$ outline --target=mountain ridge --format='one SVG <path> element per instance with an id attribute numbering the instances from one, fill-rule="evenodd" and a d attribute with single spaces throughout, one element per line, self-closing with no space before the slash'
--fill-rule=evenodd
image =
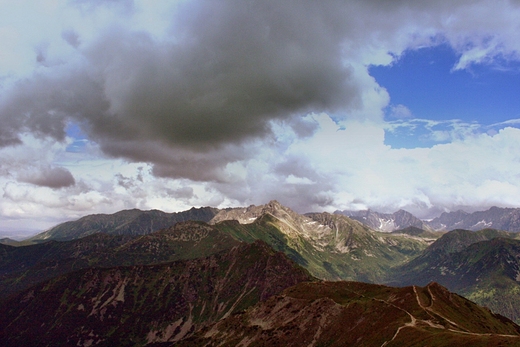
<path id="1" fill-rule="evenodd" d="M 255 239 L 261 239 L 277 250 L 282 251 L 317 277 L 329 280 L 357 280 L 376 282 L 382 278 L 383 274 L 390 266 L 405 262 L 428 246 L 430 240 L 410 236 L 376 232 L 359 222 L 344 216 L 326 213 L 313 213 L 301 215 L 275 201 L 272 201 L 266 205 L 250 207 L 246 209 L 230 209 L 220 212 L 211 223 L 217 222 L 214 226 L 242 241 L 250 242 Z M 230 222 L 225 219 L 238 217 L 248 223 Z"/>
<path id="2" fill-rule="evenodd" d="M 208 346 L 226 345 L 233 346 L 245 345 L 264 346 L 403 346 L 440 346 L 463 345 L 483 346 L 496 345 L 503 343 L 518 345 L 520 328 L 513 322 L 448 291 L 443 287 L 435 283 L 431 283 L 424 287 L 416 287 L 394 288 L 378 285 L 355 282 L 302 282 L 263 302 L 258 303 L 245 311 L 224 319 L 176 345 L 181 346 L 203 345 Z"/>
<path id="3" fill-rule="evenodd" d="M 302 281 L 314 281 L 313 277 L 281 253 L 275 251 L 262 241 L 257 241 L 251 244 L 241 244 L 207 257 L 152 265 L 123 266 L 107 268 L 87 268 L 59 276 L 30 288 L 0 303 L 0 341 L 4 346 L 17 345 L 35 346 L 78 345 L 142 345 L 156 342 L 177 341 L 190 335 L 203 327 L 231 314 L 242 310 L 259 301 L 277 294 L 286 288 Z"/>
<path id="4" fill-rule="evenodd" d="M 393 269 L 389 272 L 387 284 L 400 286 L 413 284 L 422 285 L 432 281 L 437 282 L 451 290 L 514 320 L 520 323 L 520 304 L 517 299 L 520 292 L 520 234 L 488 229 L 477 231 L 471 231 L 458 229 L 447 233 L 437 240 L 420 255 L 409 262 Z"/>
<path id="5" fill-rule="evenodd" d="M 289 209 L 274 200 L 264 205 L 221 209 L 210 207 L 192 208 L 186 211 L 167 213 L 157 210 L 144 211 L 136 209 L 119 211 L 113 214 L 100 214 L 88 215 L 74 221 L 65 222 L 22 241 L 14 241 L 7 238 L 0 239 L 0 244 L 21 245 L 38 242 L 42 242 L 50 239 L 67 240 L 86 236 L 98 232 L 139 235 L 147 234 L 170 226 L 178 222 L 190 220 L 202 221 L 214 224 L 226 220 L 234 219 L 243 224 L 249 224 L 266 212 Z M 347 210 L 334 212 L 358 221 L 374 230 L 384 232 L 392 232 L 410 227 L 418 228 L 428 232 L 437 231 L 448 231 L 456 229 L 477 230 L 489 228 L 516 232 L 520 232 L 520 208 L 502 208 L 494 206 L 487 210 L 470 213 L 461 210 L 454 212 L 446 212 L 431 220 L 421 220 L 406 211 L 402 210 L 392 213 L 381 213 L 371 210 L 351 211 Z M 314 213 L 310 212 L 302 215 L 309 215 Z"/>
<path id="6" fill-rule="evenodd" d="M 391 232 L 409 227 L 414 227 L 422 229 L 426 231 L 434 231 L 434 229 L 430 227 L 428 223 L 419 219 L 403 209 L 393 213 L 382 213 L 370 210 L 351 211 L 347 210 L 341 211 L 338 210 L 333 213 L 344 215 L 352 219 L 354 219 L 370 227 L 375 230 L 383 232 Z"/>
<path id="7" fill-rule="evenodd" d="M 117 235 L 102 233 L 92 234 L 79 239 L 64 241 L 51 240 L 45 243 L 16 247 L 4 245 L 0 245 L 0 298 L 38 283 L 44 280 L 73 271 L 94 266 L 103 267 L 130 265 L 142 265 L 207 256 L 216 252 L 236 246 L 240 242 L 229 236 L 221 233 L 213 227 L 202 222 L 179 222 L 173 226 L 151 234 L 143 235 Z"/>
<path id="8" fill-rule="evenodd" d="M 486 228 L 490 228 L 508 231 L 519 232 L 520 230 L 520 208 L 502 208 L 494 206 L 484 211 L 477 211 L 472 213 L 468 213 L 460 210 L 455 212 L 447 212 L 443 213 L 438 217 L 427 223 L 436 230 L 444 230 L 463 229 L 476 231 Z"/>
<path id="9" fill-rule="evenodd" d="M 124 210 L 111 214 L 101 214 L 89 215 L 74 221 L 62 223 L 48 230 L 38 234 L 28 239 L 28 241 L 38 242 L 50 239 L 61 240 L 69 240 L 84 237 L 98 232 L 118 235 L 122 234 L 131 235 L 145 235 L 171 226 L 179 222 L 188 221 L 202 221 L 207 222 L 212 219 L 219 210 L 211 207 L 206 207 L 196 208 L 194 207 L 188 210 L 180 212 L 167 213 L 159 210 L 151 210 L 145 211 L 137 209 Z"/>

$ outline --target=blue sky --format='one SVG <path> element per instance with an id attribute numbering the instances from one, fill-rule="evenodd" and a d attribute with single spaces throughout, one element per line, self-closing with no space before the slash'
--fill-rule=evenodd
<path id="1" fill-rule="evenodd" d="M 437 46 L 405 51 L 393 64 L 382 66 L 374 66 L 370 68 L 370 73 L 382 87 L 386 88 L 390 95 L 390 104 L 386 110 L 386 120 L 395 122 L 396 118 L 392 111 L 394 105 L 404 105 L 410 112 L 408 120 L 415 118 L 448 122 L 437 127 L 449 126 L 449 121 L 458 120 L 462 123 L 479 125 L 478 131 L 498 130 L 504 126 L 498 123 L 520 118 L 520 99 L 518 95 L 520 88 L 520 63 L 498 59 L 492 64 L 474 65 L 464 70 L 456 70 L 455 67 L 460 57 L 448 44 L 442 44 Z M 387 132 L 386 143 L 392 146 L 409 148 L 431 146 L 434 142 L 420 137 L 427 132 L 419 127 L 412 132 L 404 131 L 395 133 Z"/>
<path id="2" fill-rule="evenodd" d="M 0 73 L 0 235 L 23 237 L 62 222 L 95 213 L 111 213 L 131 208 L 179 211 L 201 206 L 223 207 L 257 205 L 275 199 L 298 212 L 371 209 L 389 213 L 403 208 L 421 218 L 431 218 L 443 212 L 463 209 L 470 212 L 495 206 L 520 207 L 520 121 L 520 4 L 517 0 L 403 1 L 345 1 L 251 2 L 240 0 L 124 0 L 64 0 L 18 1 L 0 0 L 0 48 Z"/>

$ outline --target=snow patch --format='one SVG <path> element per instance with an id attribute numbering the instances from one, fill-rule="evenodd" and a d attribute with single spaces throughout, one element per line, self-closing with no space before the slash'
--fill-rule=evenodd
<path id="1" fill-rule="evenodd" d="M 487 222 L 484 220 L 479 221 L 479 222 L 472 226 L 472 228 L 488 228 L 492 226 L 492 222 Z"/>

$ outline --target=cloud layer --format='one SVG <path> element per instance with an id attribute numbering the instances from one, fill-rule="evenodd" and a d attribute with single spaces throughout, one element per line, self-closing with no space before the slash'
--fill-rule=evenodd
<path id="1" fill-rule="evenodd" d="M 504 156 L 503 149 L 517 143 L 518 134 L 515 129 L 505 129 L 492 136 L 474 129 L 457 137 L 429 128 L 427 137 L 443 144 L 408 151 L 393 149 L 384 144 L 385 130 L 409 129 L 411 114 L 405 105 L 393 105 L 394 123 L 386 123 L 382 117 L 391 97 L 368 73 L 369 64 L 390 64 L 407 50 L 448 43 L 461 57 L 453 69 L 466 69 L 475 64 L 493 64 L 500 60 L 520 59 L 520 4 L 515 1 L 362 1 L 201 1 L 80 1 L 43 1 L 29 8 L 2 2 L 0 45 L 18 47 L 0 55 L 0 181 L 5 199 L 0 204 L 0 214 L 11 221 L 37 214 L 35 206 L 55 211 L 53 221 L 65 216 L 136 206 L 170 210 L 199 205 L 231 205 L 264 202 L 274 197 L 299 210 L 369 207 L 388 210 L 405 207 L 423 214 L 445 208 L 519 202 L 510 195 L 519 182 L 508 170 L 516 163 L 514 155 Z M 80 127 L 88 145 L 78 153 L 71 153 L 69 145 L 76 140 L 68 130 L 72 126 Z M 504 161 L 504 170 L 482 168 L 482 152 Z M 89 166 L 95 161 L 104 172 L 96 175 Z M 494 198 L 493 188 L 501 192 L 502 200 Z M 480 170 L 467 172 L 467 166 Z"/>

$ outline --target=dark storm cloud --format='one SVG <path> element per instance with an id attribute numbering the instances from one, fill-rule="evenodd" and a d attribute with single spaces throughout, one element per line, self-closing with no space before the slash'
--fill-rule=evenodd
<path id="1" fill-rule="evenodd" d="M 350 107 L 358 98 L 357 90 L 350 84 L 350 70 L 341 60 L 341 46 L 334 34 L 334 21 L 330 13 L 319 13 L 320 6 L 308 5 L 302 9 L 252 2 L 236 1 L 187 3 L 174 20 L 172 43 L 157 43 L 148 34 L 113 30 L 89 50 L 88 57 L 93 66 L 103 71 L 105 90 L 111 103 L 111 112 L 141 137 L 159 139 L 171 144 L 204 150 L 226 143 L 237 143 L 252 136 L 261 136 L 269 132 L 268 120 L 316 110 L 333 111 Z M 105 129 L 105 118 L 93 122 L 95 129 Z M 114 138 L 125 136 L 117 131 L 108 134 Z"/>
<path id="2" fill-rule="evenodd" d="M 352 70 L 342 59 L 342 41 L 348 26 L 341 6 L 326 5 L 311 1 L 290 3 L 245 1 L 199 1 L 183 2 L 171 22 L 170 39 L 159 41 L 146 32 L 130 30 L 115 24 L 102 32 L 97 39 L 85 44 L 72 28 L 62 32 L 62 39 L 75 48 L 82 62 L 53 66 L 29 79 L 20 81 L 0 110 L 3 126 L 0 132 L 0 147 L 19 143 L 18 133 L 29 132 L 63 141 L 67 122 L 75 121 L 110 155 L 151 162 L 158 165 L 154 171 L 160 175 L 192 177 L 194 169 L 205 180 L 227 162 L 240 159 L 236 152 L 221 154 L 219 158 L 202 158 L 192 161 L 187 152 L 212 154 L 216 150 L 239 145 L 245 141 L 270 134 L 270 120 L 283 119 L 316 111 L 334 112 L 359 106 L 360 95 L 352 80 Z M 293 120 L 296 133 L 305 136 L 312 134 L 312 125 Z M 101 6 L 107 1 L 75 1 L 82 6 Z M 183 151 L 183 156 L 162 153 L 158 147 Z"/>
<path id="3" fill-rule="evenodd" d="M 408 1 L 387 2 L 381 1 L 356 2 L 334 1 L 320 2 L 308 0 L 288 1 L 199 0 L 179 2 L 170 16 L 168 35 L 160 36 L 130 24 L 138 11 L 133 1 L 82 0 L 69 2 L 94 16 L 101 7 L 115 17 L 111 25 L 105 25 L 94 34 L 82 36 L 81 28 L 69 28 L 60 32 L 62 42 L 75 52 L 70 60 L 55 59 L 47 63 L 44 53 L 34 57 L 46 62 L 31 77 L 17 82 L 3 97 L 0 107 L 0 147 L 20 143 L 19 133 L 30 132 L 39 137 L 65 138 L 65 127 L 71 121 L 79 124 L 90 139 L 96 141 L 107 155 L 154 163 L 154 173 L 160 176 L 185 177 L 197 180 L 225 181 L 222 171 L 227 164 L 248 157 L 247 151 L 239 149 L 243 144 L 272 135 L 271 121 L 275 120 L 291 127 L 298 137 L 311 136 L 316 128 L 315 124 L 297 118 L 311 112 L 323 112 L 348 117 L 350 111 L 362 109 L 363 82 L 357 79 L 353 65 L 349 65 L 348 58 L 397 34 L 404 20 L 413 23 L 418 20 L 427 27 L 433 2 L 420 6 Z M 449 8 L 446 1 L 441 10 Z M 423 12 L 413 13 L 420 8 Z"/>
<path id="4" fill-rule="evenodd" d="M 67 187 L 71 186 L 75 184 L 75 180 L 71 173 L 67 169 L 59 167 L 44 167 L 36 171 L 28 172 L 23 173 L 19 178 L 19 180 L 25 182 L 33 184 L 38 186 L 42 186 L 51 188 L 55 189 Z"/>
<path id="5" fill-rule="evenodd" d="M 59 130 L 63 117 L 51 118 L 48 112 L 55 110 L 86 118 L 97 135 L 118 138 L 157 138 L 173 145 L 183 145 L 203 149 L 224 143 L 236 143 L 251 136 L 260 136 L 269 131 L 267 121 L 296 113 L 342 109 L 355 103 L 358 96 L 356 90 L 349 82 L 351 72 L 341 60 L 339 14 L 310 3 L 294 7 L 273 2 L 213 1 L 187 3 L 172 20 L 172 42 L 154 41 L 147 33 L 130 31 L 119 27 L 109 28 L 97 41 L 81 52 L 88 61 L 87 74 L 98 82 L 98 87 L 110 103 L 110 111 L 93 117 L 78 104 L 76 110 L 69 107 L 79 95 L 67 95 L 71 88 L 66 81 L 55 81 L 68 90 L 59 95 L 56 89 L 36 77 L 19 85 L 19 89 L 33 88 L 33 110 L 27 116 L 26 128 L 60 138 L 64 135 Z M 41 118 L 31 113 L 45 113 L 53 129 L 41 129 L 41 125 L 31 123 L 33 117 Z M 72 31 L 64 32 L 63 39 L 76 46 L 80 40 Z M 75 79 L 74 84 L 85 84 L 83 71 L 73 71 Z M 12 106 L 19 108 L 24 104 L 23 100 L 13 100 Z M 23 108 L 10 110 L 10 114 L 22 113 Z M 4 136 L 4 144 L 9 143 L 9 136 Z M 123 123 L 126 131 L 118 131 Z"/>
<path id="6" fill-rule="evenodd" d="M 19 133 L 30 132 L 39 137 L 49 137 L 62 141 L 66 137 L 65 128 L 68 120 L 76 119 L 80 121 L 99 118 L 106 114 L 109 104 L 105 98 L 100 84 L 96 81 L 85 71 L 75 70 L 71 71 L 61 72 L 54 76 L 39 74 L 30 79 L 19 81 L 13 91 L 4 98 L 4 102 L 0 110 L 2 125 L 0 129 L 0 146 L 4 146 L 21 143 Z M 111 123 L 110 118 L 107 118 L 107 125 Z"/>

